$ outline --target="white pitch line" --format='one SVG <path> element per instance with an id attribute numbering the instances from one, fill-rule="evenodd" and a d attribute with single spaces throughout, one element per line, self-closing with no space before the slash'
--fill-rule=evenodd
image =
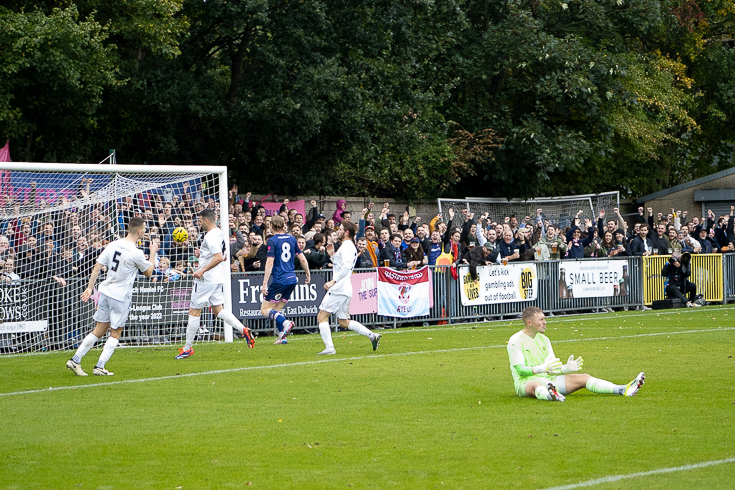
<path id="1" fill-rule="evenodd" d="M 338 362 L 415 355 L 454 352 L 499 348 L 507 348 L 506 344 L 498 345 L 480 346 L 460 348 L 385 354 L 381 354 L 343 358 L 335 358 L 270 365 L 252 366 L 168 376 L 98 383 L 93 384 L 69 386 L 14 392 L 0 393 L 0 397 L 28 394 L 42 393 L 55 391 L 72 390 L 96 387 L 165 380 L 207 375 L 278 368 L 322 364 L 320 363 Z M 622 336 L 612 336 L 559 340 L 554 341 L 554 343 L 585 342 L 603 340 L 611 340 L 669 335 L 675 335 L 695 333 L 717 332 L 735 330 L 735 327 L 724 327 L 715 329 L 705 329 L 671 332 L 648 333 Z"/>
<path id="2" fill-rule="evenodd" d="M 485 329 L 486 327 L 479 325 L 493 325 L 486 329 L 517 328 L 521 320 L 517 318 L 507 319 L 476 322 L 453 323 L 443 327 L 402 327 L 381 329 L 392 335 L 419 332 L 442 331 L 456 329 L 462 329 L 469 330 L 468 326 L 479 327 L 476 329 Z M 598 317 L 603 313 L 586 313 L 586 314 L 546 317 L 548 324 L 572 322 L 580 322 L 593 319 L 599 321 Z M 56 351 L 47 351 L 45 352 L 32 352 L 0 355 L 0 361 L 18 357 L 53 355 Z M 616 312 L 616 317 L 604 316 L 603 319 L 618 318 L 624 319 L 651 316 L 655 313 L 642 313 Z M 139 349 L 160 348 L 172 345 L 171 344 L 139 345 L 131 344 L 117 347 L 120 349 Z M 293 335 L 288 341 L 301 341 L 318 339 L 315 333 L 308 335 Z M 668 315 L 681 315 L 682 312 L 663 310 L 656 310 L 655 316 Z M 712 309 L 688 309 L 685 314 L 694 313 L 713 313 Z M 348 337 L 359 336 L 359 334 L 348 332 L 340 332 L 339 335 Z M 717 308 L 715 311 L 735 310 L 735 306 Z M 315 326 L 306 328 L 315 329 Z"/>
<path id="3" fill-rule="evenodd" d="M 578 483 L 547 488 L 543 490 L 569 490 L 579 488 L 589 487 L 601 484 L 615 482 L 622 480 L 642 477 L 690 470 L 731 463 L 735 462 L 735 457 L 725 459 L 717 460 L 685 465 L 676 467 L 663 468 L 659 469 L 622 475 L 609 476 Z"/>

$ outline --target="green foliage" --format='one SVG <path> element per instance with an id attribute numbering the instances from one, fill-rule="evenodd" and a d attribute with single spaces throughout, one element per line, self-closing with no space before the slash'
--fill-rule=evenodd
<path id="1" fill-rule="evenodd" d="M 247 0 L 240 2 L 188 0 L 62 0 L 10 0 L 0 14 L 0 135 L 12 139 L 14 160 L 98 161 L 115 147 L 122 163 L 227 165 L 242 188 L 285 194 L 382 194 L 421 199 L 441 194 L 522 197 L 615 190 L 638 196 L 731 166 L 735 139 L 735 0 L 589 0 L 582 2 L 550 0 L 457 0 L 349 2 L 329 0 Z M 455 123 L 474 136 L 491 129 L 494 135 L 492 157 L 467 160 L 453 140 Z"/>

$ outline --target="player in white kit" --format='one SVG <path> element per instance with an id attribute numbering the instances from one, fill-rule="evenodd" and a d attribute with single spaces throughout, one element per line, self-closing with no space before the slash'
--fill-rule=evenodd
<path id="1" fill-rule="evenodd" d="M 249 329 L 242 324 L 231 312 L 224 309 L 224 283 L 229 280 L 229 271 L 227 259 L 227 242 L 222 232 L 216 223 L 216 215 L 212 209 L 205 209 L 199 215 L 201 227 L 206 233 L 200 247 L 199 266 L 193 275 L 194 279 L 194 285 L 192 290 L 185 345 L 180 349 L 176 359 L 184 359 L 194 354 L 193 344 L 200 325 L 200 317 L 202 310 L 207 304 L 211 305 L 212 313 L 242 333 L 247 342 L 249 348 L 253 348 L 255 341 Z"/>
<path id="2" fill-rule="evenodd" d="M 353 240 L 358 228 L 353 222 L 343 221 L 338 233 L 338 239 L 342 242 L 339 248 L 332 258 L 333 268 L 333 279 L 327 282 L 324 287 L 328 291 L 321 304 L 317 317 L 320 334 L 325 345 L 325 349 L 316 355 L 331 355 L 336 354 L 329 325 L 329 318 L 331 314 L 336 314 L 340 325 L 357 333 L 368 337 L 372 343 L 373 350 L 377 350 L 382 335 L 373 332 L 360 323 L 350 319 L 349 308 L 353 290 L 350 277 L 353 271 L 358 254 Z"/>
<path id="3" fill-rule="evenodd" d="M 81 366 L 81 360 L 95 344 L 111 328 L 110 335 L 104 346 L 99 359 L 93 370 L 93 375 L 114 375 L 105 368 L 105 364 L 109 360 L 118 344 L 122 329 L 127 319 L 132 297 L 132 286 L 139 271 L 149 278 L 154 270 L 155 257 L 159 246 L 153 241 L 150 245 L 151 261 L 146 260 L 143 251 L 137 248 L 137 243 L 143 236 L 146 230 L 146 225 L 142 218 L 135 217 L 129 220 L 127 237 L 111 242 L 98 257 L 90 277 L 89 284 L 81 296 L 82 302 L 87 302 L 92 295 L 96 281 L 102 267 L 107 267 L 107 277 L 99 286 L 100 295 L 97 310 L 93 318 L 96 322 L 94 329 L 84 339 L 73 357 L 66 362 L 66 367 L 79 376 L 88 376 Z"/>

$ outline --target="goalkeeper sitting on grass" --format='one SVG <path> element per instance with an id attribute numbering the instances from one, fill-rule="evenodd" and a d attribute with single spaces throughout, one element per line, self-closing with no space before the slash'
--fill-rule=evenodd
<path id="1" fill-rule="evenodd" d="M 546 328 L 546 321 L 543 311 L 537 307 L 528 307 L 522 312 L 523 329 L 512 336 L 508 343 L 508 351 L 515 389 L 520 397 L 534 397 L 543 400 L 564 402 L 566 395 L 583 388 L 595 393 L 634 396 L 645 381 L 644 372 L 639 373 L 637 377 L 626 385 L 616 385 L 608 381 L 595 378 L 587 374 L 571 374 L 582 370 L 583 360 L 580 356 L 576 360 L 572 354 L 564 365 L 555 355 L 548 337 L 544 335 Z"/>

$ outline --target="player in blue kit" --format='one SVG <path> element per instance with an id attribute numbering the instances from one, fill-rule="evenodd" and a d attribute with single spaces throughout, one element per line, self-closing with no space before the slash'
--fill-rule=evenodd
<path id="1" fill-rule="evenodd" d="M 265 317 L 275 321 L 279 331 L 279 336 L 275 344 L 287 343 L 286 337 L 293 327 L 295 322 L 286 318 L 281 311 L 290 298 L 298 282 L 295 272 L 295 260 L 298 259 L 302 267 L 306 272 L 305 284 L 310 283 L 310 273 L 307 261 L 298 246 L 296 238 L 286 232 L 283 218 L 279 216 L 274 216 L 271 221 L 271 227 L 275 233 L 267 242 L 267 257 L 265 269 L 265 274 L 261 291 L 264 297 L 261 307 L 261 314 Z M 267 285 L 272 273 L 273 281 L 271 285 Z"/>

